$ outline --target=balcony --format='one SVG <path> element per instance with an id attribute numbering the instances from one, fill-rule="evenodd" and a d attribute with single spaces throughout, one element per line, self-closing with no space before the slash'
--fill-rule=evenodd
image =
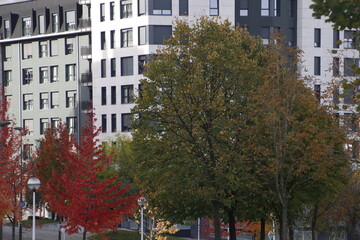
<path id="1" fill-rule="evenodd" d="M 91 4 L 91 0 L 79 0 L 79 4 L 83 5 L 87 5 Z"/>
<path id="2" fill-rule="evenodd" d="M 92 57 L 92 51 L 91 46 L 82 46 L 81 49 L 81 57 L 84 59 L 91 59 Z"/>
<path id="3" fill-rule="evenodd" d="M 91 111 L 93 108 L 93 102 L 90 100 L 83 100 L 81 103 L 81 110 L 87 112 L 87 111 Z"/>
<path id="4" fill-rule="evenodd" d="M 85 30 L 90 31 L 91 29 L 91 18 L 83 18 L 79 19 L 79 29 L 81 30 Z"/>
<path id="5" fill-rule="evenodd" d="M 86 72 L 88 73 L 82 73 L 80 79 L 81 84 L 87 86 L 92 85 L 92 73 L 90 72 Z"/>

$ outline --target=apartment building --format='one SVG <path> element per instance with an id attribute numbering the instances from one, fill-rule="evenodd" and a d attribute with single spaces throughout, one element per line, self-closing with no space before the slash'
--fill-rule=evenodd
<path id="1" fill-rule="evenodd" d="M 91 85 L 91 53 L 89 49 L 91 41 L 90 14 L 90 5 L 85 2 L 79 2 L 72 0 L 64 0 L 59 2 L 46 0 L 1 0 L 0 5 L 0 56 L 1 60 L 0 69 L 0 90 L 4 98 L 10 105 L 10 114 L 9 119 L 15 122 L 17 126 L 28 129 L 26 137 L 27 146 L 30 150 L 42 136 L 46 128 L 51 125 L 58 125 L 60 121 L 66 123 L 71 132 L 76 133 L 85 120 L 92 94 Z"/>
<path id="2" fill-rule="evenodd" d="M 101 139 L 110 141 L 119 133 L 131 135 L 131 110 L 134 105 L 133 96 L 137 94 L 141 88 L 139 81 L 143 76 L 143 65 L 171 34 L 176 19 L 184 19 L 193 20 L 203 15 L 227 19 L 235 25 L 246 27 L 251 34 L 260 36 L 264 44 L 268 44 L 272 33 L 279 30 L 287 37 L 288 44 L 302 49 L 305 69 L 303 73 L 314 77 L 313 88 L 319 98 L 343 76 L 350 77 L 354 74 L 351 68 L 351 64 L 358 64 L 358 53 L 354 48 L 353 30 L 333 31 L 331 23 L 325 23 L 324 18 L 317 19 L 312 16 L 311 0 L 140 0 L 66 0 L 58 3 L 47 0 L 0 0 L 0 33 L 2 82 L 5 87 L 4 96 L 11 104 L 11 110 L 17 122 L 30 130 L 28 138 L 33 142 L 41 137 L 44 129 L 50 124 L 57 124 L 58 120 L 65 121 L 74 132 L 83 122 L 87 108 L 94 107 L 98 126 L 102 127 Z M 345 109 L 342 105 L 352 103 L 351 95 L 358 89 L 347 90 L 344 100 L 337 97 L 344 92 L 340 87 L 334 92 L 334 97 L 328 97 L 328 104 L 335 104 L 338 108 L 338 114 L 352 116 L 354 111 L 351 107 Z M 357 129 L 354 118 L 350 124 L 352 129 Z M 344 43 L 338 46 L 339 40 Z"/>

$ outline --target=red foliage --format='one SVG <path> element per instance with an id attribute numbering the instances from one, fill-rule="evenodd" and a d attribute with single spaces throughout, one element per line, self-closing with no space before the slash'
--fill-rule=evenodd
<path id="1" fill-rule="evenodd" d="M 37 152 L 38 158 L 35 163 L 36 174 L 43 183 L 41 190 L 42 195 L 44 199 L 48 203 L 51 210 L 67 219 L 66 229 L 68 233 L 74 233 L 79 231 L 82 226 L 88 232 L 96 233 L 104 232 L 110 228 L 114 228 L 120 223 L 122 216 L 128 216 L 132 214 L 135 207 L 138 196 L 126 196 L 130 187 L 123 187 L 117 176 L 107 179 L 101 179 L 98 174 L 105 168 L 109 166 L 111 158 L 104 153 L 97 139 L 99 131 L 93 124 L 91 117 L 85 128 L 83 128 L 80 142 L 78 145 L 63 125 L 56 129 L 49 129 L 45 134 L 44 139 L 40 141 L 40 147 Z"/>
<path id="2" fill-rule="evenodd" d="M 19 195 L 26 184 L 25 174 L 26 176 L 26 165 L 22 166 L 20 157 L 21 157 L 20 151 L 22 142 L 21 141 L 21 133 L 14 130 L 14 124 L 0 127 L 0 220 L 2 220 L 6 215 L 14 225 L 21 217 L 21 208 L 19 205 Z M 0 107 L 0 121 L 4 121 L 6 118 L 6 107 L 3 102 Z"/>

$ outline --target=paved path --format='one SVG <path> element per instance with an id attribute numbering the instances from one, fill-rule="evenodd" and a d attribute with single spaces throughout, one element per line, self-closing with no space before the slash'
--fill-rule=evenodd
<path id="1" fill-rule="evenodd" d="M 36 228 L 36 240 L 58 240 L 58 226 L 55 222 L 54 224 L 47 224 L 42 226 L 42 228 Z M 11 236 L 12 232 L 11 230 L 11 226 L 4 226 L 3 231 L 3 240 L 11 240 Z M 64 239 L 64 236 L 62 236 L 61 240 L 82 240 L 82 233 L 80 234 L 74 234 L 70 235 L 66 234 Z M 32 240 L 32 228 L 23 228 L 23 240 Z M 16 228 L 16 239 L 18 239 L 18 228 Z M 88 236 L 90 236 L 89 233 Z"/>

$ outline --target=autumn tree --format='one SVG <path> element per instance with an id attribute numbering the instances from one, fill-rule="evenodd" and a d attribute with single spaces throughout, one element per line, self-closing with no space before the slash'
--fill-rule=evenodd
<path id="1" fill-rule="evenodd" d="M 256 151 L 263 164 L 259 165 L 259 173 L 263 172 L 268 176 L 268 180 L 263 189 L 264 193 L 273 192 L 274 210 L 278 213 L 280 224 L 280 239 L 285 240 L 289 239 L 292 224 L 295 219 L 292 215 L 300 203 L 304 204 L 320 200 L 327 197 L 329 192 L 339 190 L 338 185 L 343 183 L 348 167 L 347 157 L 344 148 L 346 141 L 345 133 L 339 128 L 337 123 L 328 110 L 318 104 L 311 90 L 306 87 L 308 80 L 299 73 L 300 55 L 277 39 L 267 49 L 267 59 L 272 65 L 263 72 L 265 80 L 254 95 L 250 105 L 252 109 L 256 109 L 253 114 L 255 124 L 249 131 L 253 133 L 252 139 L 256 147 Z"/>
<path id="2" fill-rule="evenodd" d="M 21 134 L 14 129 L 16 123 L 10 123 L 12 124 L 0 127 L 0 210 L 1 208 L 0 216 L 1 222 L 6 216 L 11 223 L 12 227 L 12 239 L 15 240 L 15 227 L 22 217 L 22 206 L 20 205 L 19 196 L 24 189 L 26 182 L 27 164 L 22 164 L 21 153 L 22 143 L 21 138 Z M 4 120 L 7 119 L 7 106 L 2 102 L 0 109 L 0 119 Z"/>
<path id="3" fill-rule="evenodd" d="M 140 116 L 135 119 L 133 139 L 134 152 L 137 163 L 136 182 L 144 192 L 151 205 L 156 207 L 165 219 L 175 222 L 180 222 L 190 217 L 195 218 L 205 216 L 214 218 L 215 239 L 220 239 L 220 219 L 230 223 L 230 239 L 236 239 L 235 225 L 237 216 L 242 214 L 241 208 L 246 209 L 245 200 L 255 187 L 256 181 L 251 174 L 256 164 L 246 152 L 247 134 L 244 130 L 249 117 L 248 98 L 261 82 L 263 63 L 263 47 L 260 40 L 252 36 L 244 29 L 232 27 L 229 22 L 218 22 L 202 18 L 193 23 L 178 21 L 172 36 L 166 46 L 158 51 L 147 67 L 146 79 L 141 81 L 143 89 L 132 114 Z"/>
<path id="4" fill-rule="evenodd" d="M 83 231 L 83 239 L 86 240 L 86 232 L 101 233 L 117 226 L 121 220 L 122 216 L 127 216 L 132 214 L 136 204 L 137 195 L 131 195 L 127 194 L 129 187 L 124 185 L 118 181 L 118 176 L 115 175 L 108 178 L 100 178 L 99 175 L 103 169 L 109 165 L 111 160 L 111 155 L 106 155 L 97 138 L 100 130 L 93 125 L 93 118 L 90 119 L 86 126 L 82 128 L 80 143 L 76 143 L 73 137 L 66 128 L 62 125 L 58 128 L 51 128 L 47 130 L 44 137 L 40 142 L 40 146 L 37 152 L 38 157 L 35 162 L 35 169 L 37 176 L 42 182 L 41 192 L 44 199 L 48 204 L 50 209 L 56 213 L 66 218 L 67 222 L 65 226 L 68 233 L 73 233 L 78 232 L 82 227 Z"/>

